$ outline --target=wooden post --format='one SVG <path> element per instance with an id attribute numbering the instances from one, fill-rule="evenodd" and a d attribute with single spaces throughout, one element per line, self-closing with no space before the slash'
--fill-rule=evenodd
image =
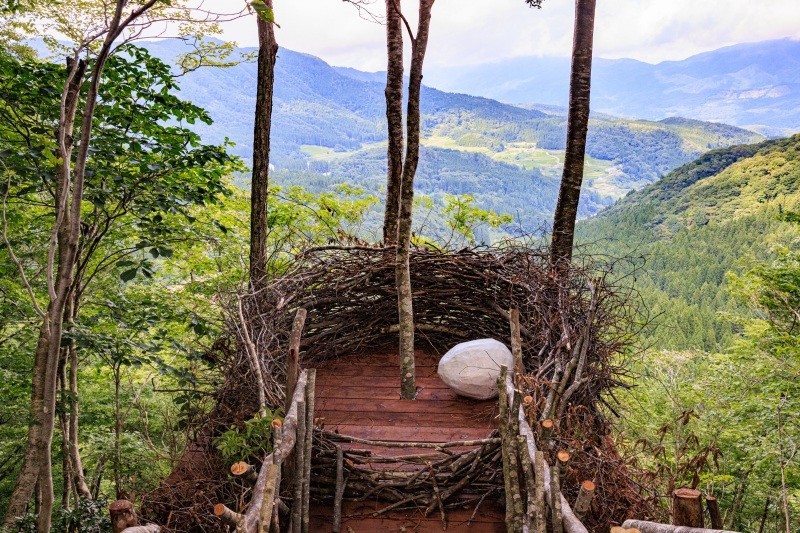
<path id="1" fill-rule="evenodd" d="M 515 376 L 519 376 L 524 375 L 524 365 L 522 355 L 522 348 L 520 328 L 519 309 L 517 308 L 512 308 L 510 312 L 510 320 L 511 338 L 512 352 L 514 363 L 514 372 Z"/>
<path id="2" fill-rule="evenodd" d="M 315 385 L 316 369 L 308 369 L 307 374 L 306 397 L 306 417 L 303 459 L 304 464 L 301 478 L 302 480 L 302 533 L 309 533 L 310 488 L 311 466 L 314 425 L 315 395 Z"/>
<path id="3" fill-rule="evenodd" d="M 215 516 L 219 517 L 221 519 L 227 524 L 234 527 L 239 528 L 243 525 L 245 516 L 235 512 L 234 512 L 222 503 L 217 503 L 214 507 L 213 511 Z"/>
<path id="4" fill-rule="evenodd" d="M 546 516 L 545 481 L 545 463 L 543 451 L 536 450 L 535 455 L 534 467 L 535 469 L 535 493 L 536 504 L 534 530 L 535 533 L 545 533 L 547 529 Z"/>
<path id="5" fill-rule="evenodd" d="M 340 445 L 335 445 L 336 453 L 336 482 L 334 502 L 333 521 L 333 533 L 340 533 L 341 529 L 341 520 L 342 502 L 345 486 L 343 472 L 343 451 Z"/>
<path id="6" fill-rule="evenodd" d="M 536 484 L 533 466 L 528 452 L 526 436 L 517 435 L 517 448 L 523 471 L 525 480 L 527 499 L 526 512 L 524 524 L 528 532 L 532 532 L 531 528 L 535 521 L 535 515 L 537 503 L 536 498 Z"/>
<path id="7" fill-rule="evenodd" d="M 553 419 L 545 419 L 540 422 L 540 443 L 544 446 L 549 446 L 548 442 L 551 438 L 553 434 L 554 424 Z"/>
<path id="8" fill-rule="evenodd" d="M 294 446 L 295 462 L 294 497 L 292 505 L 292 533 L 302 533 L 303 486 L 304 458 L 304 444 L 306 429 L 306 419 L 305 398 L 303 397 L 297 404 L 297 428 L 296 445 Z"/>
<path id="9" fill-rule="evenodd" d="M 288 412 L 294 393 L 299 373 L 299 360 L 300 342 L 305 322 L 307 315 L 307 311 L 303 308 L 299 308 L 296 313 L 293 323 L 289 345 L 289 350 L 287 360 L 286 380 L 285 403 L 285 411 Z"/>
<path id="10" fill-rule="evenodd" d="M 700 491 L 694 489 L 684 488 L 680 488 L 673 492 L 672 506 L 673 514 L 673 525 L 693 527 L 700 528 L 704 528 L 703 509 Z"/>
<path id="11" fill-rule="evenodd" d="M 550 492 L 551 500 L 550 505 L 551 511 L 552 533 L 562 533 L 563 529 L 562 506 L 559 476 L 554 472 L 552 472 L 550 481 L 551 485 Z M 557 468 L 558 462 L 553 468 Z"/>
<path id="12" fill-rule="evenodd" d="M 557 452 L 556 456 L 559 475 L 559 481 L 561 486 L 564 486 L 569 462 L 571 457 L 570 453 L 566 450 L 561 449 Z"/>
<path id="13" fill-rule="evenodd" d="M 590 508 L 595 489 L 595 483 L 589 479 L 582 482 L 579 493 L 574 506 L 574 512 L 578 518 L 582 518 Z"/>
<path id="14" fill-rule="evenodd" d="M 519 409 L 521 398 L 519 391 L 513 390 L 512 404 L 509 406 L 509 393 L 506 387 L 506 379 L 508 375 L 508 368 L 502 364 L 498 385 L 500 413 L 500 421 L 501 445 L 503 464 L 504 485 L 506 493 L 506 526 L 508 531 L 521 531 L 523 515 L 523 509 L 519 482 L 516 437 L 515 430 L 518 434 L 518 423 L 516 413 Z M 514 416 L 509 418 L 509 410 Z"/>
<path id="15" fill-rule="evenodd" d="M 138 520 L 134 508 L 133 503 L 127 500 L 116 500 L 109 505 L 109 511 L 113 533 L 120 533 L 126 528 L 138 525 Z"/>
<path id="16" fill-rule="evenodd" d="M 260 512 L 259 529 L 258 533 L 269 533 L 272 520 L 274 504 L 277 490 L 278 478 L 280 470 L 279 466 L 273 463 L 263 464 L 262 468 L 268 468 L 265 489 L 263 495 L 263 500 Z"/>
<path id="17" fill-rule="evenodd" d="M 716 529 L 721 530 L 723 527 L 723 523 L 719 507 L 718 501 L 716 497 L 712 495 L 706 495 L 706 506 L 708 510 L 712 529 Z"/>

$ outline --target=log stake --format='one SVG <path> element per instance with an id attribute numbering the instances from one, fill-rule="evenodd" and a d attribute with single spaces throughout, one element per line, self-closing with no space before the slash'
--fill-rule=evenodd
<path id="1" fill-rule="evenodd" d="M 710 520 L 712 529 L 717 529 L 719 530 L 723 528 L 723 523 L 719 507 L 718 501 L 716 497 L 712 495 L 706 495 L 706 506 L 709 512 Z"/>
<path id="2" fill-rule="evenodd" d="M 582 518 L 590 508 L 595 489 L 595 483 L 589 479 L 582 482 L 579 493 L 574 506 L 574 512 L 578 518 Z"/>
<path id="3" fill-rule="evenodd" d="M 242 461 L 232 464 L 230 471 L 233 476 L 246 482 L 251 485 L 256 483 L 258 476 L 257 472 L 254 466 Z"/>

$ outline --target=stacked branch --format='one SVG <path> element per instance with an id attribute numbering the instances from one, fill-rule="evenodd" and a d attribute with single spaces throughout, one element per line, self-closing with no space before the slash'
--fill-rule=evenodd
<path id="1" fill-rule="evenodd" d="M 483 440 L 442 443 L 418 443 L 375 441 L 355 438 L 325 431 L 315 433 L 315 456 L 312 463 L 313 493 L 316 499 L 334 502 L 334 507 L 340 509 L 342 500 L 358 501 L 381 500 L 386 505 L 366 516 L 378 517 L 390 512 L 417 510 L 425 516 L 438 512 L 445 526 L 447 522 L 447 511 L 456 508 L 471 507 L 477 510 L 488 495 L 501 493 L 503 486 L 501 448 L 500 439 L 493 435 Z M 370 450 L 351 447 L 360 444 L 376 447 L 399 448 L 409 449 L 409 454 L 390 457 L 376 455 Z"/>

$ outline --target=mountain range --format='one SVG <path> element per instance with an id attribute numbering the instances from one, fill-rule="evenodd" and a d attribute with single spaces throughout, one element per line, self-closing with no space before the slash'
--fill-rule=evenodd
<path id="1" fill-rule="evenodd" d="M 699 54 L 680 61 L 668 61 L 652 64 L 630 59 L 593 59 L 592 104 L 593 110 L 620 116 L 656 120 L 674 116 L 681 116 L 731 124 L 756 130 L 771 136 L 778 136 L 800 131 L 800 41 L 785 39 L 735 45 Z M 569 58 L 521 57 L 489 63 L 432 70 L 426 76 L 426 82 L 442 90 L 467 92 L 515 104 L 533 103 L 565 106 L 568 98 Z"/>
<path id="2" fill-rule="evenodd" d="M 504 207 L 501 201 L 488 201 L 487 194 L 518 187 L 509 183 L 499 188 L 485 176 L 502 176 L 520 183 L 537 183 L 536 187 L 522 190 L 521 206 L 505 206 L 514 210 L 526 205 L 525 190 L 540 190 L 526 201 L 535 215 L 525 215 L 527 225 L 539 226 L 553 210 L 564 146 L 567 119 L 562 109 L 547 105 L 514 106 L 487 98 L 423 87 L 422 101 L 424 150 L 419 185 L 422 193 L 433 195 L 461 192 L 474 194 L 482 206 Z M 382 74 L 332 66 L 313 56 L 281 48 L 276 66 L 271 160 L 277 169 L 276 177 L 280 182 L 281 172 L 303 170 L 349 182 L 361 182 L 367 190 L 376 192 L 382 187 L 384 170 L 385 116 Z M 760 134 L 732 126 L 675 117 L 657 121 L 629 120 L 594 112 L 590 126 L 585 200 L 580 214 L 589 216 L 629 192 L 656 180 L 661 175 L 710 149 L 761 140 Z M 226 68 L 204 68 L 189 73 L 180 80 L 182 95 L 208 110 L 216 122 L 212 126 L 199 128 L 206 141 L 220 142 L 229 137 L 236 145 L 232 150 L 246 160 L 250 159 L 255 87 L 255 65 L 248 61 Z M 177 41 L 158 41 L 145 44 L 152 53 L 170 62 L 185 49 Z M 369 175 L 356 174 L 354 169 L 370 168 Z M 308 179 L 303 181 L 310 185 L 321 180 Z"/>

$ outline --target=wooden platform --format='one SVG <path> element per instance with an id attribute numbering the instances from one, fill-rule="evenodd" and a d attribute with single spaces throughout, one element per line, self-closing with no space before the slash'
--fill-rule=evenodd
<path id="1" fill-rule="evenodd" d="M 315 417 L 323 419 L 325 429 L 356 437 L 375 440 L 410 442 L 441 442 L 470 440 L 486 438 L 496 426 L 497 400 L 481 402 L 458 397 L 436 375 L 439 356 L 419 349 L 416 355 L 418 395 L 416 401 L 400 401 L 399 396 L 399 366 L 397 353 L 364 354 L 340 358 L 317 368 Z M 343 509 L 342 533 L 395 532 L 430 532 L 444 530 L 439 515 L 435 513 L 426 518 L 420 511 L 390 512 L 375 519 L 372 513 L 388 504 L 380 501 L 345 502 Z M 483 501 L 471 521 L 476 504 L 447 512 L 448 532 L 505 532 L 503 512 L 496 496 L 492 495 Z M 310 531 L 327 532 L 332 530 L 332 503 L 312 501 Z M 390 456 L 425 452 L 421 450 L 382 448 L 358 445 L 358 449 L 370 449 L 375 455 Z"/>

